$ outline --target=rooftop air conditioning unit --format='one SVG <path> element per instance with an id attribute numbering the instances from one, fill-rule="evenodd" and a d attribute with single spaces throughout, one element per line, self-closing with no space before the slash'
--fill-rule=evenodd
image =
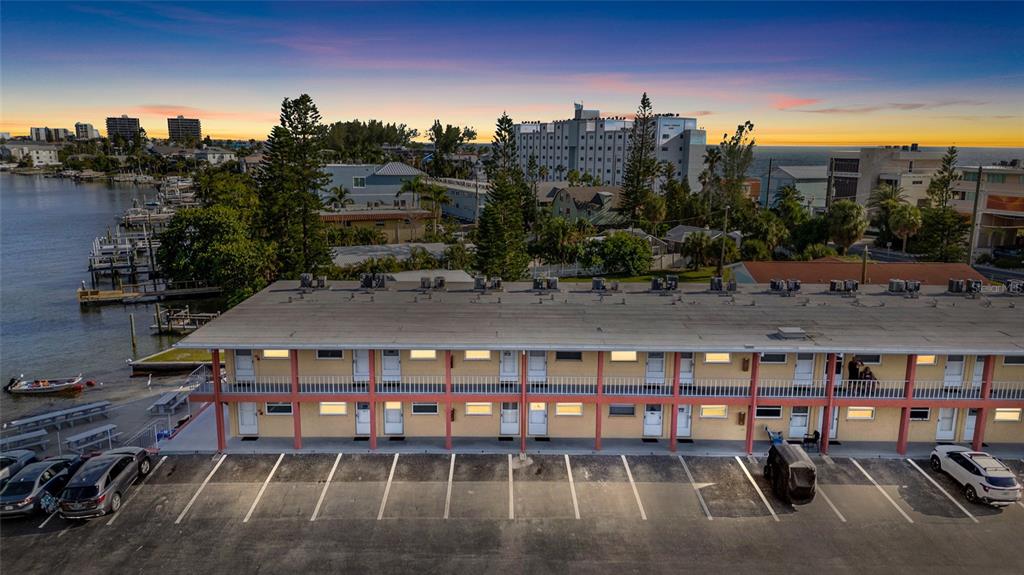
<path id="1" fill-rule="evenodd" d="M 918 280 L 906 280 L 905 284 L 905 288 L 908 293 L 912 294 L 916 294 L 920 292 L 921 286 L 921 282 Z"/>
<path id="2" fill-rule="evenodd" d="M 948 281 L 948 292 L 953 293 L 965 293 L 965 283 L 963 279 L 958 279 L 950 278 Z"/>
<path id="3" fill-rule="evenodd" d="M 474 279 L 474 290 L 486 290 L 488 282 L 486 276 L 476 276 Z M 422 284 L 422 278 L 421 281 Z"/>
<path id="4" fill-rule="evenodd" d="M 679 280 L 677 275 L 671 274 L 665 276 L 665 289 L 667 290 L 674 291 L 678 289 Z"/>
<path id="5" fill-rule="evenodd" d="M 663 279 L 659 277 L 655 277 L 651 279 L 651 291 L 661 291 L 665 289 Z"/>
<path id="6" fill-rule="evenodd" d="M 606 291 L 606 285 L 605 278 L 598 277 L 594 277 L 592 280 L 592 291 Z"/>
<path id="7" fill-rule="evenodd" d="M 327 276 L 319 276 L 317 279 L 317 287 L 321 289 L 326 288 L 327 284 Z"/>
<path id="8" fill-rule="evenodd" d="M 717 292 L 723 291 L 724 284 L 723 283 L 723 278 L 720 276 L 715 276 L 710 279 L 710 291 Z"/>
<path id="9" fill-rule="evenodd" d="M 547 285 L 547 279 L 543 277 L 538 277 L 533 279 L 533 290 L 545 290 Z"/>
<path id="10" fill-rule="evenodd" d="M 557 277 L 547 278 L 547 289 L 557 291 L 559 288 L 559 278 Z"/>
<path id="11" fill-rule="evenodd" d="M 799 292 L 802 284 L 801 280 L 797 279 L 789 279 L 791 280 L 786 280 L 785 284 L 788 291 L 793 292 Z"/>
<path id="12" fill-rule="evenodd" d="M 902 293 L 906 291 L 907 283 L 905 280 L 899 279 L 890 279 L 888 283 L 888 291 L 891 293 Z"/>
<path id="13" fill-rule="evenodd" d="M 786 282 L 781 279 L 770 279 L 770 284 L 769 284 L 771 292 L 780 292 L 786 290 Z"/>
<path id="14" fill-rule="evenodd" d="M 829 291 L 833 293 L 840 293 L 845 291 L 845 283 L 841 280 L 830 280 L 829 285 Z"/>
<path id="15" fill-rule="evenodd" d="M 1013 295 L 1020 295 L 1024 294 L 1024 280 L 1018 279 L 1010 279 L 1005 282 L 1006 293 Z"/>
<path id="16" fill-rule="evenodd" d="M 420 277 L 420 288 L 424 290 L 431 290 L 432 282 L 430 277 Z"/>
<path id="17" fill-rule="evenodd" d="M 844 291 L 849 292 L 857 292 L 859 288 L 859 281 L 855 280 L 844 280 Z"/>
<path id="18" fill-rule="evenodd" d="M 737 283 L 735 279 L 729 279 L 727 283 L 727 291 L 730 292 L 736 292 L 737 290 Z"/>
<path id="19" fill-rule="evenodd" d="M 374 285 L 374 278 L 373 274 L 365 273 L 360 276 L 360 287 L 364 289 L 373 289 Z"/>
<path id="20" fill-rule="evenodd" d="M 434 289 L 442 290 L 446 289 L 446 281 L 445 277 L 441 276 L 436 276 L 433 280 L 433 285 Z"/>
<path id="21" fill-rule="evenodd" d="M 489 289 L 493 290 L 498 291 L 502 290 L 503 285 L 500 276 L 495 278 L 491 278 L 488 282 Z"/>
<path id="22" fill-rule="evenodd" d="M 314 287 L 314 278 L 313 274 L 309 273 L 301 273 L 300 276 L 300 288 L 310 288 L 310 289 Z"/>
<path id="23" fill-rule="evenodd" d="M 975 279 L 968 279 L 965 283 L 967 293 L 974 294 L 980 293 L 982 289 L 982 281 Z"/>

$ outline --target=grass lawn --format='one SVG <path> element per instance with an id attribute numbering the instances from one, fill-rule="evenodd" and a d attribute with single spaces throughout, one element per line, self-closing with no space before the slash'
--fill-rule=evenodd
<path id="1" fill-rule="evenodd" d="M 212 360 L 211 353 L 207 350 L 170 348 L 152 356 L 146 359 L 146 362 L 208 362 Z"/>
<path id="2" fill-rule="evenodd" d="M 667 271 L 638 276 L 626 276 L 608 275 L 602 276 L 608 280 L 629 283 L 649 283 L 653 277 L 673 274 L 678 276 L 681 283 L 704 283 L 708 281 L 715 275 L 716 266 L 708 266 L 694 270 L 685 270 Z M 592 277 L 566 277 L 559 280 L 566 282 L 590 282 Z M 724 279 L 727 280 L 731 277 L 730 269 L 726 268 L 724 271 Z"/>

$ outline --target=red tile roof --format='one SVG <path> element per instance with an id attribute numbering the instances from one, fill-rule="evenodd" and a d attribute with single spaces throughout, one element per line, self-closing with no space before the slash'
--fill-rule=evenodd
<path id="1" fill-rule="evenodd" d="M 825 258 L 817 261 L 743 262 L 743 265 L 756 283 L 767 283 L 772 279 L 798 279 L 807 284 L 822 284 L 834 279 L 861 279 L 862 267 L 861 262 L 846 262 Z M 977 279 L 985 281 L 984 277 L 968 265 L 961 263 L 942 263 L 928 262 L 912 263 L 868 262 L 867 267 L 867 284 L 887 284 L 889 279 L 919 280 L 924 285 L 947 285 L 949 278 L 966 279 Z"/>

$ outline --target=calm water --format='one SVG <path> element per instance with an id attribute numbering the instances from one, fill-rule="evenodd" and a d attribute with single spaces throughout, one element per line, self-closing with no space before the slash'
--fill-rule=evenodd
<path id="1" fill-rule="evenodd" d="M 860 147 L 800 147 L 778 146 L 757 146 L 755 150 L 755 158 L 748 175 L 752 177 L 764 177 L 768 170 L 769 159 L 774 159 L 774 166 L 814 165 L 827 166 L 829 158 L 832 152 L 844 150 L 856 151 Z M 1024 148 L 959 148 L 958 165 L 987 165 L 1001 160 L 1024 159 Z M 924 151 L 945 151 L 945 148 L 929 147 L 920 147 Z"/>
<path id="2" fill-rule="evenodd" d="M 80 309 L 74 292 L 82 280 L 88 281 L 87 258 L 93 238 L 115 226 L 121 213 L 132 204 L 133 199 L 155 195 L 155 188 L 113 187 L 103 183 L 75 183 L 71 180 L 1 173 L 0 178 L 0 376 L 3 382 L 22 373 L 34 377 L 54 377 L 74 375 L 80 372 L 97 381 L 125 381 L 130 373 L 124 361 L 132 356 L 129 329 L 129 313 L 135 314 L 139 358 L 171 344 L 171 338 L 150 336 L 154 310 L 153 305 L 109 306 Z"/>

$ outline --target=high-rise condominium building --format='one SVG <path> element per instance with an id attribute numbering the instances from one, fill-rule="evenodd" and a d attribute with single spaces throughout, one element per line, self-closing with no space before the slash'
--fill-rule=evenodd
<path id="1" fill-rule="evenodd" d="M 82 140 L 88 140 L 97 139 L 101 137 L 99 133 L 91 123 L 75 123 L 75 134 L 77 139 Z"/>
<path id="2" fill-rule="evenodd" d="M 107 117 L 106 122 L 107 136 L 112 139 L 119 136 L 125 140 L 134 140 L 138 135 L 140 128 L 140 123 L 138 118 L 131 118 L 126 115 L 118 117 Z"/>
<path id="3" fill-rule="evenodd" d="M 182 143 L 191 139 L 202 140 L 201 127 L 200 119 L 185 118 L 180 115 L 175 118 L 167 118 L 169 138 L 172 141 Z"/>
<path id="4" fill-rule="evenodd" d="M 569 171 L 575 170 L 582 175 L 586 173 L 608 185 L 622 185 L 630 144 L 630 135 L 634 120 L 621 117 L 601 117 L 599 110 L 588 110 L 576 103 L 574 118 L 549 122 L 525 122 L 514 126 L 520 162 L 525 169 L 532 156 L 539 167 L 546 167 L 546 180 L 564 180 Z M 706 148 L 706 133 L 697 127 L 697 120 L 672 114 L 662 114 L 654 117 L 656 146 L 655 152 L 659 162 L 668 162 L 675 166 L 677 177 L 688 179 L 692 188 L 698 188 L 697 177 Z"/>

